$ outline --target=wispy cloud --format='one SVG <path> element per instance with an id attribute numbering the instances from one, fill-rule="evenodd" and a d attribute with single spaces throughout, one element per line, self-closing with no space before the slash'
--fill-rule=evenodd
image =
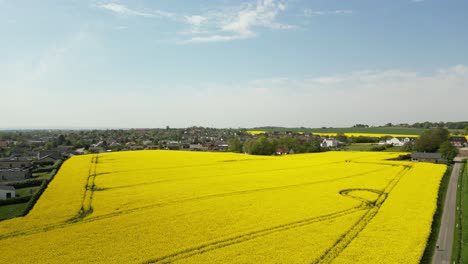
<path id="1" fill-rule="evenodd" d="M 307 16 L 314 16 L 331 15 L 341 15 L 352 14 L 353 12 L 353 10 L 314 10 L 306 9 L 308 10 L 304 10 L 304 15 Z"/>
<path id="2" fill-rule="evenodd" d="M 286 10 L 286 4 L 272 0 L 260 0 L 255 4 L 248 4 L 234 11 L 220 11 L 219 13 L 212 17 L 213 23 L 217 24 L 217 26 L 208 36 L 194 36 L 187 42 L 217 42 L 234 40 L 255 37 L 257 34 L 256 29 L 260 27 L 274 29 L 290 29 L 295 28 L 295 26 L 281 23 L 277 21 L 277 18 L 280 13 Z"/>
<path id="3" fill-rule="evenodd" d="M 97 5 L 100 8 L 120 15 L 153 18 L 159 17 L 169 19 L 176 23 L 185 24 L 188 28 L 180 33 L 183 35 L 191 35 L 187 38 L 179 42 L 186 43 L 226 42 L 227 41 L 251 38 L 257 36 L 259 28 L 266 28 L 274 30 L 286 30 L 295 28 L 295 26 L 278 22 L 278 18 L 279 14 L 285 11 L 287 7 L 285 3 L 274 0 L 257 0 L 257 2 L 226 8 L 213 9 L 209 13 L 195 14 L 180 14 L 152 9 L 139 10 L 119 3 L 109 3 Z"/>
<path id="4" fill-rule="evenodd" d="M 131 16 L 152 17 L 165 17 L 170 18 L 174 16 L 174 14 L 172 13 L 159 10 L 143 11 L 132 9 L 124 5 L 115 3 L 106 3 L 108 4 L 104 4 L 98 5 L 98 7 L 118 14 Z"/>
<path id="5" fill-rule="evenodd" d="M 185 16 L 184 18 L 186 23 L 190 26 L 190 30 L 188 32 L 192 34 L 196 34 L 201 33 L 201 28 L 203 25 L 203 24 L 207 22 L 208 18 L 204 16 L 196 15 L 192 15 L 190 16 Z"/>

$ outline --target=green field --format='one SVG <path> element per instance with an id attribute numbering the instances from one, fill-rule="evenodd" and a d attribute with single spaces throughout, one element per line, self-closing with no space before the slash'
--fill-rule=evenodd
<path id="1" fill-rule="evenodd" d="M 373 148 L 380 145 L 377 144 L 352 144 L 350 145 L 345 147 L 345 150 L 348 151 L 373 151 L 372 148 Z M 401 147 L 393 146 L 395 147 L 390 147 L 383 150 L 381 151 L 390 152 L 399 152 L 401 151 Z"/>
<path id="2" fill-rule="evenodd" d="M 353 128 L 355 127 L 349 128 L 295 128 L 273 127 L 259 127 L 253 128 L 248 130 L 258 130 L 270 132 L 279 131 L 277 132 L 286 131 L 296 132 L 319 133 L 366 133 L 389 134 L 400 134 L 415 135 L 419 135 L 428 130 L 428 129 L 409 128 L 403 127 L 381 127 L 359 128 Z"/>
<path id="3" fill-rule="evenodd" d="M 22 203 L 20 204 L 16 204 L 0 206 L 0 220 L 2 220 L 20 216 L 22 215 L 26 208 L 28 203 Z"/>
<path id="4" fill-rule="evenodd" d="M 6 205 L 1 205 L 0 208 L 0 220 L 12 218 L 20 216 L 24 213 L 27 206 L 28 202 L 23 203 Z M 40 186 L 35 186 L 33 187 L 28 187 L 24 188 L 16 189 L 16 197 L 29 197 L 35 194 L 40 188 Z"/>
<path id="5" fill-rule="evenodd" d="M 19 189 L 16 190 L 16 196 L 19 197 L 32 196 L 36 191 L 40 189 L 40 186 L 36 186 L 32 187 L 28 187 Z"/>
<path id="6" fill-rule="evenodd" d="M 452 259 L 454 263 L 462 263 L 468 261 L 468 163 L 465 163 L 464 170 L 460 176 L 459 181 L 457 201 L 458 205 L 457 204 L 458 211 L 457 209 L 456 227 L 455 231 L 453 251 L 452 255 Z"/>

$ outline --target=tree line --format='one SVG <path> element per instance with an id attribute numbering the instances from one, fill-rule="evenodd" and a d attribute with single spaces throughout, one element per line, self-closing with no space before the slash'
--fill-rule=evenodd
<path id="1" fill-rule="evenodd" d="M 259 136 L 261 137 L 246 139 L 243 143 L 237 138 L 232 138 L 228 140 L 229 151 L 238 153 L 242 152 L 255 155 L 272 155 L 277 152 L 288 153 L 305 153 L 320 152 L 321 148 L 320 145 L 321 141 L 320 137 L 310 137 L 306 139 L 293 136 L 286 136 L 278 138 L 269 138 L 265 136 Z"/>
<path id="2" fill-rule="evenodd" d="M 445 128 L 435 128 L 425 132 L 413 143 L 408 143 L 403 146 L 402 150 L 405 151 L 430 152 L 430 153 L 437 152 L 441 153 L 443 157 L 449 161 L 453 161 L 453 159 L 457 156 L 458 152 L 457 148 L 451 144 L 450 139 L 450 132 Z"/>

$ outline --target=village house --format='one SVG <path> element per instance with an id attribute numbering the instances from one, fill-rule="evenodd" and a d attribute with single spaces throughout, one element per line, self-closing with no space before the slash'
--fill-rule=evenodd
<path id="1" fill-rule="evenodd" d="M 0 169 L 0 181 L 18 181 L 25 180 L 31 178 L 32 174 L 30 169 L 14 168 L 12 169 Z"/>
<path id="2" fill-rule="evenodd" d="M 144 146 L 138 145 L 129 145 L 131 146 L 127 146 L 125 149 L 125 150 L 129 150 L 133 151 L 138 150 L 144 150 L 145 148 Z"/>
<path id="3" fill-rule="evenodd" d="M 339 141 L 335 139 L 324 139 L 320 145 L 323 148 L 337 148 L 339 145 Z"/>
<path id="4" fill-rule="evenodd" d="M 16 196 L 16 191 L 14 187 L 10 186 L 0 186 L 0 200 L 5 200 L 13 198 L 17 197 Z"/>
<path id="5" fill-rule="evenodd" d="M 447 160 L 442 157 L 441 153 L 433 153 L 417 152 L 413 152 L 411 155 L 411 157 L 412 161 L 417 162 L 422 162 L 441 163 L 447 163 Z"/>
<path id="6" fill-rule="evenodd" d="M 287 148 L 283 147 L 276 147 L 275 151 L 276 155 L 284 155 L 288 154 L 288 152 Z"/>
<path id="7" fill-rule="evenodd" d="M 463 136 L 452 136 L 451 138 L 450 136 L 450 141 L 453 146 L 461 148 L 467 146 L 467 139 Z"/>
<path id="8" fill-rule="evenodd" d="M 224 142 L 220 142 L 222 143 L 218 143 L 217 146 L 218 150 L 221 151 L 227 151 L 229 147 L 230 146 L 226 143 Z"/>
<path id="9" fill-rule="evenodd" d="M 36 163 L 43 164 L 53 164 L 55 161 L 60 160 L 62 159 L 62 155 L 60 152 L 56 151 L 51 151 L 46 150 L 42 151 L 39 151 L 37 156 L 37 160 Z"/>
<path id="10" fill-rule="evenodd" d="M 413 141 L 410 138 L 406 137 L 405 138 L 401 137 L 395 137 L 388 139 L 386 141 L 382 141 L 378 143 L 382 145 L 385 144 L 396 146 L 400 146 L 400 147 L 407 143 Z"/>
<path id="11" fill-rule="evenodd" d="M 189 146 L 189 150 L 194 151 L 207 151 L 208 149 L 209 148 L 202 146 L 204 145 L 198 144 L 190 144 Z"/>
<path id="12" fill-rule="evenodd" d="M 149 145 L 144 148 L 147 150 L 158 150 L 159 148 L 159 146 L 155 145 Z"/>
<path id="13" fill-rule="evenodd" d="M 26 158 L 20 158 L 16 157 L 18 158 L 8 158 L 0 159 L 0 169 L 4 169 L 21 168 L 26 168 L 31 166 L 32 165 L 31 160 L 30 160 Z"/>

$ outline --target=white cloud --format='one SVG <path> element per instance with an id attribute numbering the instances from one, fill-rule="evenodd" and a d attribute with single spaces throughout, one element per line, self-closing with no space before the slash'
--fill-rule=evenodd
<path id="1" fill-rule="evenodd" d="M 313 10 L 307 9 L 305 10 L 304 11 L 304 15 L 307 16 L 314 16 L 331 15 L 341 15 L 352 14 L 353 12 L 353 10 Z"/>
<path id="2" fill-rule="evenodd" d="M 159 10 L 154 10 L 143 12 L 144 11 L 139 11 L 129 8 L 126 6 L 121 4 L 113 3 L 106 3 L 108 4 L 104 4 L 98 5 L 98 7 L 118 14 L 131 16 L 152 17 L 162 17 L 171 18 L 175 15 L 174 14 L 167 12 L 166 12 Z"/>
<path id="3" fill-rule="evenodd" d="M 137 10 L 118 3 L 110 3 L 97 5 L 97 7 L 122 15 L 133 16 L 137 16 L 151 18 L 160 17 L 169 19 L 174 22 L 186 24 L 189 28 L 179 33 L 183 35 L 192 35 L 192 36 L 180 42 L 185 43 L 218 42 L 251 38 L 256 36 L 258 28 L 267 28 L 275 30 L 284 30 L 296 28 L 294 25 L 284 24 L 277 21 L 278 15 L 286 10 L 286 4 L 275 0 L 257 0 L 256 3 L 245 4 L 235 7 L 224 8 L 209 12 L 205 14 L 192 14 L 188 15 L 172 13 L 153 9 Z"/>
<path id="4" fill-rule="evenodd" d="M 283 24 L 276 21 L 278 14 L 286 9 L 286 4 L 272 0 L 260 0 L 255 4 L 248 4 L 233 12 L 232 10 L 221 12 L 212 17 L 217 26 L 208 36 L 194 36 L 187 42 L 212 42 L 227 41 L 255 37 L 257 34 L 255 29 L 260 27 L 274 29 L 291 29 L 296 27 L 292 25 Z"/>
<path id="5" fill-rule="evenodd" d="M 206 36 L 192 37 L 189 41 L 189 42 L 194 43 L 200 43 L 217 42 L 221 42 L 235 40 L 244 39 L 250 37 L 247 35 L 209 35 L 211 36 Z"/>
<path id="6" fill-rule="evenodd" d="M 208 18 L 204 16 L 197 15 L 193 15 L 191 16 L 185 16 L 185 21 L 190 27 L 190 29 L 188 33 L 192 34 L 196 34 L 201 33 L 201 32 L 200 28 L 204 25 L 203 24 L 207 22 Z"/>

